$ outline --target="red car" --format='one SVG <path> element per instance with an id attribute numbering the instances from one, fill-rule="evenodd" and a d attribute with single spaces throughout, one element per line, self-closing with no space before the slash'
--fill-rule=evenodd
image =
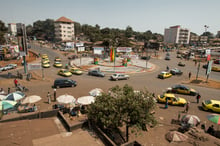
<path id="1" fill-rule="evenodd" d="M 215 60 L 214 61 L 215 64 L 220 64 L 220 59 L 217 59 Z"/>

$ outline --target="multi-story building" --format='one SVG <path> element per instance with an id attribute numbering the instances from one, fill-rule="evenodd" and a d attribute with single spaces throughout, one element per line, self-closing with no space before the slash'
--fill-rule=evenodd
<path id="1" fill-rule="evenodd" d="M 16 23 L 9 23 L 8 26 L 8 31 L 10 34 L 15 36 L 17 34 L 17 30 Z"/>
<path id="2" fill-rule="evenodd" d="M 74 22 L 71 20 L 65 17 L 61 17 L 55 21 L 55 35 L 56 39 L 57 39 L 61 41 L 73 41 L 74 39 Z"/>
<path id="3" fill-rule="evenodd" d="M 190 33 L 189 29 L 179 27 L 181 26 L 179 25 L 175 26 L 173 26 L 169 28 L 166 28 L 164 34 L 164 42 L 166 43 L 181 44 L 189 44 L 190 37 Z"/>
<path id="4" fill-rule="evenodd" d="M 208 42 L 208 36 L 200 36 L 200 42 L 203 43 L 203 44 Z"/>

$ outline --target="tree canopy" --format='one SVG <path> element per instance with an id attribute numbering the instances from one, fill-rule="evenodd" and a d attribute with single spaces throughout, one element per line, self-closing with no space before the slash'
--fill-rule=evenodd
<path id="1" fill-rule="evenodd" d="M 6 41 L 4 37 L 4 35 L 7 31 L 7 27 L 5 26 L 4 22 L 0 20 L 0 44 L 4 44 Z"/>
<path id="2" fill-rule="evenodd" d="M 131 128 L 135 131 L 143 130 L 145 131 L 147 130 L 146 126 L 150 124 L 150 125 L 154 125 L 157 123 L 153 114 L 150 113 L 155 109 L 155 104 L 152 93 L 150 93 L 147 91 L 148 90 L 135 92 L 133 88 L 127 84 L 122 87 L 116 86 L 110 89 L 110 90 L 109 94 L 105 94 L 99 97 L 97 97 L 95 103 L 91 104 L 88 109 L 88 117 L 89 119 L 95 121 L 100 127 L 105 128 L 115 129 L 122 126 L 126 125 L 126 138 L 128 142 L 129 137 L 128 130 L 129 132 L 129 128 Z"/>

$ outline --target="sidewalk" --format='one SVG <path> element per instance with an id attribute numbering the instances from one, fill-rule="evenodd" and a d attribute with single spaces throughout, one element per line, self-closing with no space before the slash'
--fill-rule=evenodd
<path id="1" fill-rule="evenodd" d="M 98 68 L 102 71 L 108 73 L 132 73 L 145 72 L 149 72 L 154 70 L 155 66 L 154 64 L 148 62 L 146 66 L 146 60 L 136 59 L 134 59 L 132 58 L 131 62 L 128 62 L 127 67 L 123 66 L 121 62 L 122 59 L 117 57 L 115 62 L 110 62 L 109 59 L 104 60 L 100 60 L 98 65 L 95 65 L 93 60 L 95 59 L 91 58 L 87 57 L 87 58 L 76 59 L 71 61 L 70 64 L 72 66 L 80 67 L 87 66 L 87 70 L 92 69 L 98 69 Z M 146 67 L 147 65 L 147 69 Z"/>

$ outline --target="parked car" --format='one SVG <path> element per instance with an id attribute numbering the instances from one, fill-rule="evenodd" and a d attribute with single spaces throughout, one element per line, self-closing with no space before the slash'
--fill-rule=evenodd
<path id="1" fill-rule="evenodd" d="M 180 63 L 179 61 L 178 66 L 180 66 L 184 67 L 185 65 L 185 63 L 181 62 Z"/>
<path id="2" fill-rule="evenodd" d="M 167 88 L 167 93 L 172 93 L 185 94 L 194 96 L 198 94 L 199 93 L 195 90 L 191 88 L 185 87 L 187 86 L 182 85 L 178 84 L 180 85 L 175 85 L 171 87 Z"/>
<path id="3" fill-rule="evenodd" d="M 170 72 L 172 75 L 182 75 L 183 72 L 179 69 L 177 68 L 173 68 L 175 69 L 171 69 Z"/>
<path id="4" fill-rule="evenodd" d="M 68 77 L 72 76 L 72 73 L 66 69 L 62 69 L 58 71 L 58 75 L 59 75 L 63 76 Z"/>
<path id="5" fill-rule="evenodd" d="M 181 54 L 177 54 L 177 58 L 182 58 L 182 55 Z"/>
<path id="6" fill-rule="evenodd" d="M 49 58 L 44 58 L 46 59 L 42 59 L 42 63 L 50 63 L 50 62 Z"/>
<path id="7" fill-rule="evenodd" d="M 164 71 L 162 71 L 158 76 L 158 78 L 163 79 L 171 77 L 173 75 L 171 73 Z"/>
<path id="8" fill-rule="evenodd" d="M 79 57 L 76 55 L 72 55 L 67 58 L 69 59 L 77 59 Z"/>
<path id="9" fill-rule="evenodd" d="M 1 65 L 0 68 L 0 72 L 4 71 L 4 69 Z"/>
<path id="10" fill-rule="evenodd" d="M 175 97 L 175 95 L 174 94 L 166 93 L 162 95 L 158 95 L 157 102 L 160 103 L 166 103 L 166 100 L 168 100 L 168 103 L 172 105 L 177 105 L 184 106 L 185 105 L 187 101 L 183 98 L 179 97 Z"/>
<path id="11" fill-rule="evenodd" d="M 14 69 L 17 67 L 17 64 L 9 64 L 3 67 L 3 69 L 4 71 Z"/>
<path id="12" fill-rule="evenodd" d="M 114 74 L 110 76 L 110 79 L 113 80 L 125 80 L 129 79 L 129 75 L 123 74 Z"/>
<path id="13" fill-rule="evenodd" d="M 69 70 L 72 74 L 81 75 L 83 74 L 83 70 L 82 72 L 79 68 L 74 67 Z"/>
<path id="14" fill-rule="evenodd" d="M 208 111 L 216 112 L 220 113 L 220 101 L 218 100 L 206 100 L 202 102 L 202 106 L 203 110 Z"/>
<path id="15" fill-rule="evenodd" d="M 170 56 L 165 56 L 165 60 L 170 60 Z"/>
<path id="16" fill-rule="evenodd" d="M 106 75 L 102 72 L 97 70 L 90 70 L 88 73 L 88 75 L 96 76 L 103 77 Z"/>
<path id="17" fill-rule="evenodd" d="M 55 80 L 54 83 L 53 87 L 56 88 L 69 87 L 73 87 L 77 86 L 77 82 L 73 80 L 65 78 L 59 78 Z"/>
<path id="18" fill-rule="evenodd" d="M 54 65 L 53 66 L 58 68 L 62 68 L 62 66 L 63 66 L 61 62 L 56 62 L 58 61 L 54 62 Z"/>

